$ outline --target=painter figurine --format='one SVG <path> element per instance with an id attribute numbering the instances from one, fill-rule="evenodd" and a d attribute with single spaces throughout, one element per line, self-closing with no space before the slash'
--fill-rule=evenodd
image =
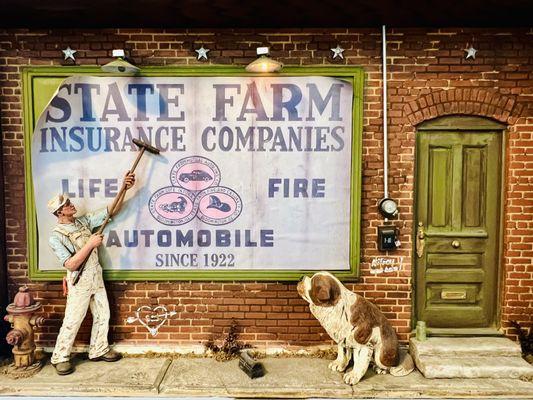
<path id="1" fill-rule="evenodd" d="M 92 234 L 94 229 L 104 224 L 120 210 L 124 197 L 125 191 L 132 187 L 135 181 L 135 175 L 128 172 L 125 177 L 123 187 L 113 204 L 100 210 L 78 217 L 74 217 L 77 211 L 66 194 L 57 195 L 48 202 L 48 208 L 57 218 L 58 223 L 54 229 L 49 241 L 51 247 L 61 263 L 67 270 L 66 282 L 67 286 L 67 300 L 64 319 L 51 360 L 58 374 L 62 375 L 71 374 L 74 370 L 69 358 L 75 338 L 89 306 L 93 319 L 89 351 L 89 359 L 95 361 L 101 360 L 111 362 L 119 360 L 122 356 L 109 348 L 107 336 L 109 327 L 110 310 L 102 274 L 102 268 L 99 262 L 97 248 L 102 244 L 103 235 L 99 233 Z M 76 282 L 76 276 L 81 269 L 83 272 Z"/>
<path id="2" fill-rule="evenodd" d="M 414 368 L 413 359 L 407 354 L 401 358 L 397 336 L 393 328 L 381 311 L 376 306 L 360 296 L 350 291 L 334 276 L 327 272 L 319 272 L 310 277 L 304 277 L 299 283 L 297 287 L 299 295 L 309 303 L 310 310 L 333 340 L 338 344 L 338 351 L 337 358 L 328 366 L 334 371 L 345 372 L 353 356 L 353 369 L 343 375 L 345 383 L 352 385 L 356 385 L 365 374 L 371 361 L 374 361 L 375 371 L 380 374 L 389 373 L 394 376 L 401 376 L 409 374 Z"/>

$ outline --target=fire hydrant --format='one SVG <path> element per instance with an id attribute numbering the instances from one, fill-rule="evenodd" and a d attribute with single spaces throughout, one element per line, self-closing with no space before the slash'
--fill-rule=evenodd
<path id="1" fill-rule="evenodd" d="M 42 367 L 41 361 L 35 359 L 34 327 L 42 327 L 44 320 L 43 316 L 32 315 L 41 308 L 41 303 L 35 301 L 27 286 L 21 286 L 15 297 L 13 303 L 9 304 L 6 309 L 8 313 L 3 319 L 10 323 L 13 329 L 9 331 L 6 337 L 6 341 L 13 346 L 14 363 L 9 366 L 8 373 L 11 377 L 16 378 L 28 377 L 33 375 L 39 371 Z"/>

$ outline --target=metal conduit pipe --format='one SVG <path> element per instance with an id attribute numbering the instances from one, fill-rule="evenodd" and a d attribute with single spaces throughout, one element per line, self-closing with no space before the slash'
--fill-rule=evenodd
<path id="1" fill-rule="evenodd" d="M 382 80 L 383 84 L 383 93 L 382 97 L 383 109 L 383 154 L 384 194 L 384 198 L 388 198 L 388 136 L 387 95 L 387 60 L 386 49 L 387 45 L 386 36 L 386 27 L 384 24 L 382 27 L 382 70 L 383 76 Z"/>
<path id="2" fill-rule="evenodd" d="M 398 207 L 396 202 L 389 198 L 388 181 L 388 120 L 387 109 L 388 105 L 387 92 L 387 58 L 386 49 L 387 45 L 386 32 L 386 26 L 382 25 L 382 67 L 383 75 L 382 79 L 383 83 L 383 93 L 382 97 L 383 109 L 383 163 L 384 195 L 378 204 L 378 208 L 381 214 L 385 217 L 385 221 L 396 216 L 398 213 Z"/>

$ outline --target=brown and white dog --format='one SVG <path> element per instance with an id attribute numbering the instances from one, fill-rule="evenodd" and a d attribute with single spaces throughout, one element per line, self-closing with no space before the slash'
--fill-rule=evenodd
<path id="1" fill-rule="evenodd" d="M 372 359 L 377 373 L 384 373 L 389 372 L 394 376 L 403 376 L 409 374 L 414 368 L 413 360 L 408 354 L 400 361 L 400 355 L 398 341 L 395 331 L 381 311 L 373 304 L 362 297 L 348 290 L 338 279 L 328 272 L 318 272 L 310 278 L 306 276 L 297 285 L 299 295 L 308 302 L 312 313 L 331 337 L 338 345 L 338 354 L 336 360 L 329 364 L 330 369 L 341 372 L 345 371 L 352 357 L 354 365 L 352 370 L 344 374 L 343 378 L 346 383 L 352 385 L 356 385 L 365 374 Z"/>

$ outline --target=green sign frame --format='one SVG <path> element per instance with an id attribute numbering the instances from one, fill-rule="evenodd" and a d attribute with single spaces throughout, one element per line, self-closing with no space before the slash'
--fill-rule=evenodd
<path id="1" fill-rule="evenodd" d="M 23 94 L 24 128 L 26 220 L 29 279 L 36 281 L 60 281 L 64 275 L 64 271 L 44 271 L 38 269 L 38 230 L 34 198 L 31 162 L 31 145 L 34 128 L 36 122 L 62 80 L 73 75 L 109 76 L 97 66 L 76 66 L 70 67 L 55 66 L 51 67 L 29 67 L 24 69 L 22 74 Z M 352 132 L 351 192 L 350 251 L 350 270 L 327 270 L 345 281 L 358 281 L 360 262 L 361 218 L 362 142 L 364 70 L 359 67 L 287 67 L 274 76 L 327 76 L 342 79 L 351 83 L 353 87 Z M 300 270 L 261 270 L 187 271 L 121 270 L 104 270 L 104 279 L 114 281 L 294 281 L 317 271 L 305 269 L 304 265 Z M 143 67 L 140 75 L 152 77 L 252 76 L 268 76 L 268 74 L 258 74 L 246 73 L 242 67 L 228 66 L 214 66 L 196 67 Z"/>

